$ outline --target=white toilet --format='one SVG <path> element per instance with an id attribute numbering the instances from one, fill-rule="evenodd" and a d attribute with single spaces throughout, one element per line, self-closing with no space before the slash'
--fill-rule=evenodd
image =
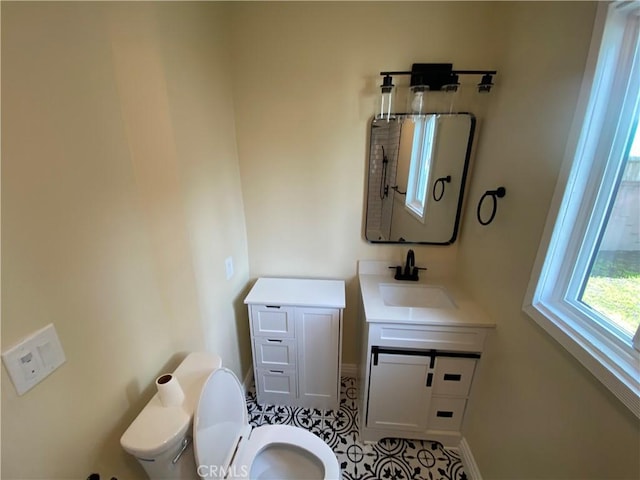
<path id="1" fill-rule="evenodd" d="M 327 444 L 314 434 L 301 428 L 283 425 L 266 425 L 253 428 L 249 425 L 244 395 L 240 384 L 234 373 L 224 367 L 212 372 L 203 386 L 195 415 L 193 432 L 197 473 L 203 478 L 217 478 L 284 479 L 340 479 L 340 469 L 336 456 Z"/>
<path id="2" fill-rule="evenodd" d="M 248 423 L 245 399 L 239 382 L 230 370 L 223 368 L 221 358 L 214 354 L 198 352 L 189 354 L 173 373 L 184 391 L 184 400 L 181 406 L 163 407 L 157 392 L 151 399 L 120 438 L 122 447 L 137 459 L 150 479 L 196 480 L 200 478 L 303 479 L 337 479 L 341 476 L 337 459 L 327 444 L 318 437 L 303 429 L 284 425 L 261 426 L 252 430 Z M 193 432 L 196 454 L 192 445 Z"/>

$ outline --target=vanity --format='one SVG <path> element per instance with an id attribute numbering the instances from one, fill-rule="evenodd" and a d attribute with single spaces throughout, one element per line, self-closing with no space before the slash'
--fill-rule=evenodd
<path id="1" fill-rule="evenodd" d="M 360 317 L 362 332 L 362 354 L 359 367 L 361 424 L 360 433 L 361 440 L 374 442 L 386 437 L 434 440 L 451 447 L 457 447 L 462 437 L 461 429 L 476 369 L 482 354 L 487 333 L 496 326 L 454 283 L 446 280 L 432 282 L 426 272 L 419 281 L 399 281 L 394 279 L 389 262 L 360 261 L 358 267 L 361 296 Z"/>
<path id="2" fill-rule="evenodd" d="M 345 305 L 345 281 L 328 280 L 277 278 L 259 278 L 243 302 L 248 305 L 257 400 L 261 404 L 287 405 L 323 409 L 335 409 L 339 408 L 341 348 L 343 312 Z"/>

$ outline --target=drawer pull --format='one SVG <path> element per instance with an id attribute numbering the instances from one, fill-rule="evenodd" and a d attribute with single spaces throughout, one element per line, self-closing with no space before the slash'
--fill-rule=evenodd
<path id="1" fill-rule="evenodd" d="M 462 374 L 444 374 L 444 380 L 447 381 L 461 381 Z"/>
<path id="2" fill-rule="evenodd" d="M 448 418 L 452 418 L 453 416 L 453 412 L 451 411 L 437 411 L 436 416 L 439 417 Z"/>
<path id="3" fill-rule="evenodd" d="M 267 342 L 274 343 L 282 343 L 282 339 L 267 339 Z"/>
<path id="4" fill-rule="evenodd" d="M 433 378 L 433 373 L 428 373 L 427 378 L 426 385 L 427 387 L 431 387 L 432 386 Z"/>
<path id="5" fill-rule="evenodd" d="M 281 307 L 282 306 L 274 305 L 265 305 L 266 308 L 273 309 L 280 309 Z"/>
<path id="6" fill-rule="evenodd" d="M 269 370 L 270 373 L 283 374 L 284 372 L 284 370 Z"/>

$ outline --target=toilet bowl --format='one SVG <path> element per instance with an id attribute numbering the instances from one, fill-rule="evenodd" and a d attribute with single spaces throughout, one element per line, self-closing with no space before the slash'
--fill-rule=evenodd
<path id="1" fill-rule="evenodd" d="M 266 425 L 253 428 L 249 425 L 244 395 L 240 384 L 233 372 L 225 368 L 214 370 L 204 384 L 196 410 L 193 429 L 194 449 L 198 475 L 203 479 L 214 478 L 287 479 L 340 479 L 340 469 L 336 456 L 324 441 L 310 432 L 301 428 L 284 425 Z"/>

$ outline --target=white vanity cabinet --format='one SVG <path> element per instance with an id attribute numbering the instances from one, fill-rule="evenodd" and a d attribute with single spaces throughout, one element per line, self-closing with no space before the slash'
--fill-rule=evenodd
<path id="1" fill-rule="evenodd" d="M 310 408 L 337 409 L 339 403 L 342 324 L 342 311 L 345 306 L 344 281 L 305 279 L 259 278 L 245 300 L 249 311 L 254 373 L 258 403 L 299 406 Z"/>
<path id="2" fill-rule="evenodd" d="M 364 353 L 361 366 L 361 399 L 364 420 L 360 430 L 361 438 L 366 441 L 377 441 L 385 437 L 394 437 L 432 440 L 441 442 L 446 446 L 457 446 L 461 438 L 461 429 L 477 362 L 480 357 L 485 336 L 484 329 L 468 327 L 448 327 L 417 325 L 374 324 L 365 324 Z M 470 348 L 467 342 L 458 343 L 460 335 L 475 344 L 477 348 Z"/>
<path id="3" fill-rule="evenodd" d="M 477 353 L 395 348 L 372 346 L 370 350 L 368 386 L 368 399 L 366 407 L 366 427 L 377 430 L 382 429 L 386 432 L 393 431 L 404 437 L 416 434 L 440 441 L 452 440 L 458 436 L 460 430 L 477 360 L 481 356 Z"/>
<path id="4" fill-rule="evenodd" d="M 457 447 L 462 437 L 463 419 L 469 403 L 474 379 L 488 333 L 496 326 L 474 302 L 452 283 L 396 282 L 388 272 L 388 265 L 382 262 L 362 261 L 358 263 L 361 295 L 360 316 L 362 339 L 359 365 L 360 439 L 374 442 L 386 437 L 432 440 L 440 442 L 449 447 Z M 425 297 L 437 290 L 445 292 L 448 302 L 426 302 Z M 395 296 L 385 298 L 391 287 L 395 290 Z"/>

